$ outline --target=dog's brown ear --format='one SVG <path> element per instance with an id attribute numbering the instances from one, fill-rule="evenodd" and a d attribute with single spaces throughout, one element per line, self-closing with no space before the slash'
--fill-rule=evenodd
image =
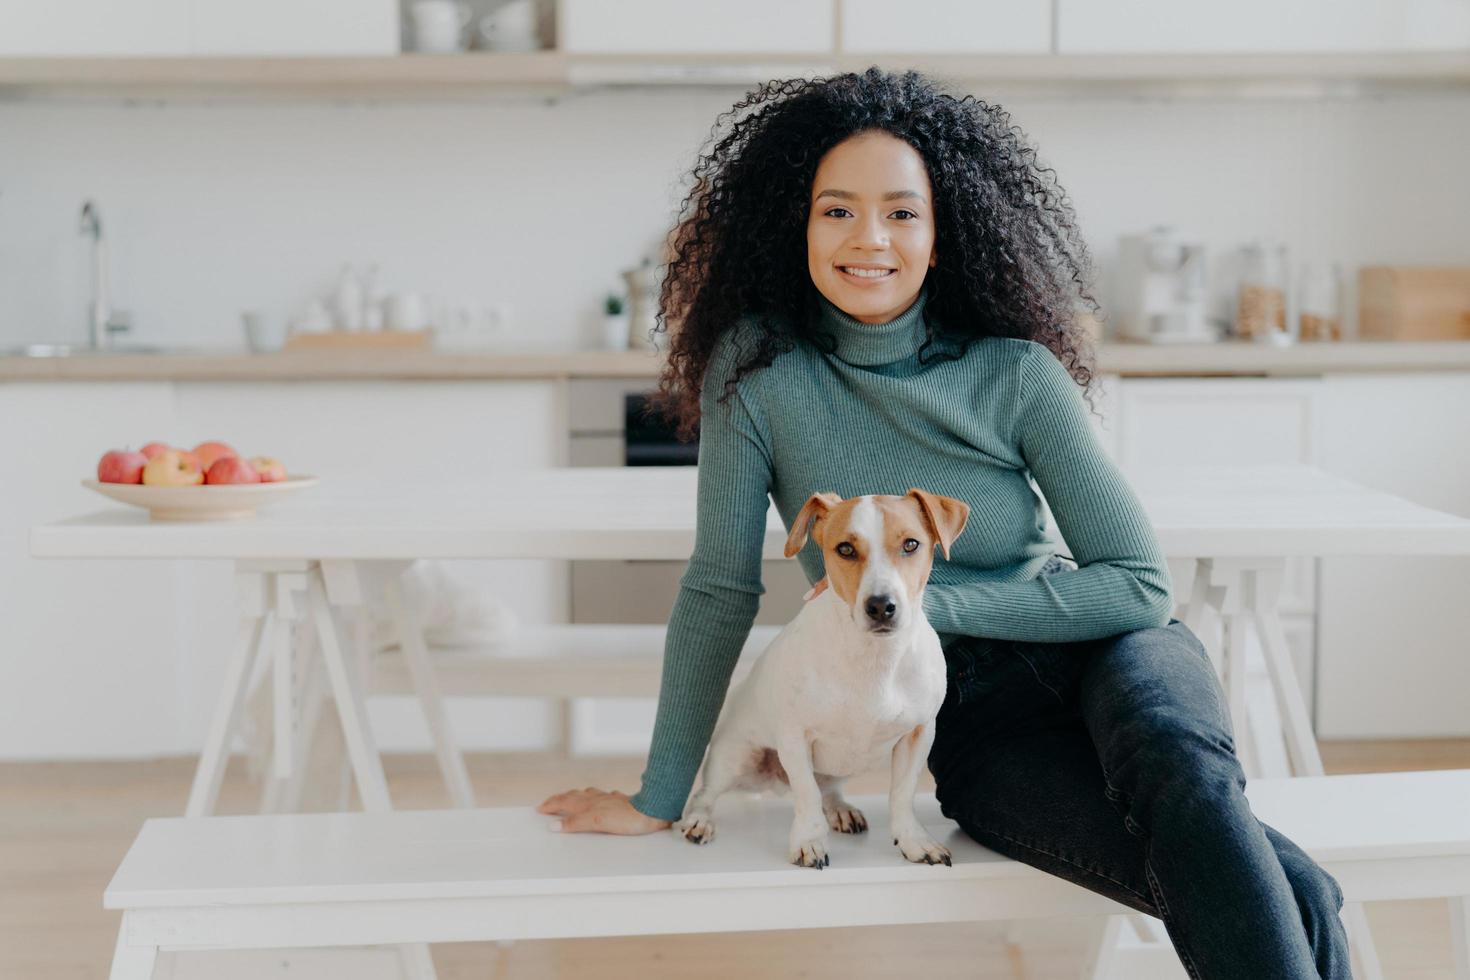
<path id="1" fill-rule="evenodd" d="M 950 545 L 961 533 L 967 521 L 970 510 L 969 505 L 958 499 L 929 493 L 919 488 L 911 488 L 907 495 L 916 499 L 922 513 L 932 532 L 939 541 L 944 558 L 948 561 L 950 554 Z"/>
<path id="2" fill-rule="evenodd" d="M 784 550 L 785 556 L 789 558 L 797 554 L 805 544 L 814 519 L 819 520 L 833 508 L 842 502 L 842 498 L 834 493 L 814 493 L 805 503 L 792 524 Z"/>

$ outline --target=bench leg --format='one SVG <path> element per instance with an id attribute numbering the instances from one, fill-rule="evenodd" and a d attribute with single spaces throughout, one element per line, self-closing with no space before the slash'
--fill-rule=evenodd
<path id="1" fill-rule="evenodd" d="M 1383 970 L 1369 926 L 1365 906 L 1361 903 L 1349 903 L 1344 906 L 1342 914 L 1351 945 L 1357 952 L 1361 969 L 1360 974 L 1361 980 L 1384 980 Z"/>
<path id="2" fill-rule="evenodd" d="M 110 980 L 152 980 L 158 952 L 157 946 L 130 945 L 127 940 L 130 925 L 127 913 L 123 914 L 110 973 Z"/>
<path id="3" fill-rule="evenodd" d="M 1455 980 L 1470 980 L 1470 895 L 1449 898 L 1451 945 L 1452 943 L 1452 975 Z"/>

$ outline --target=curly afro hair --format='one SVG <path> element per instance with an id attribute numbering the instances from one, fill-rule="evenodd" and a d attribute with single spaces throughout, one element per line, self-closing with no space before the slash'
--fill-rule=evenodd
<path id="1" fill-rule="evenodd" d="M 667 361 L 648 408 L 676 425 L 679 440 L 695 438 L 706 369 L 719 337 L 744 317 L 758 325 L 758 345 L 726 382 L 722 403 L 740 378 L 803 340 L 830 352 L 832 340 L 817 331 L 818 292 L 807 271 L 806 236 L 811 187 L 820 160 L 835 145 L 863 131 L 881 130 L 914 146 L 927 167 L 934 195 L 937 265 L 928 271 L 925 316 L 929 337 L 919 352 L 921 359 L 961 356 L 973 340 L 993 335 L 1041 342 L 1055 354 L 1091 400 L 1094 352 L 1077 314 L 1080 306 L 1101 315 L 1091 291 L 1092 263 L 1067 196 L 1005 110 L 968 95 L 956 98 L 920 72 L 889 73 L 873 66 L 860 74 L 766 82 L 718 117 L 690 175 L 692 183 L 669 239 L 655 332 L 669 332 Z"/>

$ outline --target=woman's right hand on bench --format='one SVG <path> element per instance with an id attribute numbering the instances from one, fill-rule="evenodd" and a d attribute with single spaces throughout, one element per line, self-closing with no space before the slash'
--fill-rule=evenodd
<path id="1" fill-rule="evenodd" d="M 537 807 L 538 812 L 563 818 L 551 824 L 550 830 L 564 832 L 595 832 L 620 835 L 639 835 L 653 833 L 670 828 L 672 822 L 645 815 L 632 806 L 626 794 L 616 791 L 603 791 L 591 786 L 580 790 L 571 790 L 550 796 Z"/>

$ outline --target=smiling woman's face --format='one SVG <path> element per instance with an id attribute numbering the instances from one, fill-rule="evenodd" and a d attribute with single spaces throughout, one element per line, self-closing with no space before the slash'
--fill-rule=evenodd
<path id="1" fill-rule="evenodd" d="M 809 271 L 815 286 L 829 301 L 855 319 L 865 323 L 884 323 L 909 309 L 919 292 L 929 268 L 935 264 L 935 231 L 930 182 L 922 157 L 911 145 L 887 133 L 874 131 L 855 135 L 833 147 L 820 162 L 813 181 L 807 232 Z M 866 276 L 853 270 L 887 270 Z"/>

